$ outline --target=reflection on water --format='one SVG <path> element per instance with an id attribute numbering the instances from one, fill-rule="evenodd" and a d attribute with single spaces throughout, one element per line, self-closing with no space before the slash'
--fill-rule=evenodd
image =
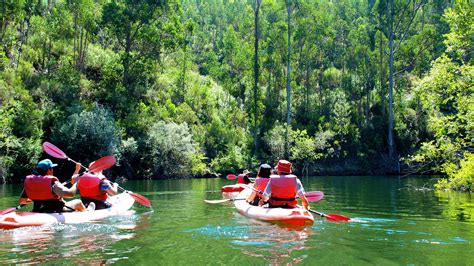
<path id="1" fill-rule="evenodd" d="M 453 220 L 465 222 L 469 222 L 474 223 L 474 203 L 471 197 L 471 193 L 464 193 L 444 191 L 436 191 L 435 195 L 442 201 L 446 202 L 443 211 L 443 215 Z"/>
<path id="2" fill-rule="evenodd" d="M 94 224 L 70 225 L 0 231 L 0 264 L 96 264 L 111 263 L 145 265 L 275 265 L 295 264 L 306 265 L 443 265 L 471 265 L 474 260 L 474 201 L 468 193 L 438 192 L 427 189 L 431 179 L 410 177 L 401 179 L 392 177 L 309 177 L 302 180 L 307 191 L 317 190 L 325 192 L 324 200 L 311 203 L 311 207 L 321 212 L 341 214 L 355 219 L 349 223 L 336 223 L 320 217 L 315 217 L 315 222 L 311 227 L 299 228 L 287 228 L 250 219 L 237 213 L 232 202 L 221 204 L 205 204 L 204 199 L 221 199 L 220 187 L 236 182 L 223 179 L 160 180 L 140 181 L 129 181 L 123 186 L 147 197 L 153 202 L 155 212 L 145 213 L 148 209 L 137 204 L 132 208 L 140 214 L 116 217 Z M 20 188 L 5 188 L 0 185 L 0 210 L 16 205 Z"/>
<path id="3" fill-rule="evenodd" d="M 303 261 L 308 256 L 304 254 L 294 256 L 291 253 L 295 251 L 301 251 L 307 249 L 305 246 L 305 241 L 311 236 L 313 232 L 311 228 L 297 228 L 299 229 L 282 227 L 275 225 L 265 225 L 249 226 L 248 234 L 245 238 L 233 240 L 232 242 L 236 247 L 243 246 L 242 253 L 248 256 L 262 257 L 268 264 L 290 264 Z M 246 248 L 253 245 L 253 249 Z"/>
<path id="4" fill-rule="evenodd" d="M 309 249 L 305 246 L 305 242 L 313 233 L 313 228 L 309 227 L 287 227 L 245 218 L 239 217 L 236 226 L 216 226 L 208 225 L 198 228 L 185 231 L 191 233 L 199 233 L 215 239 L 228 239 L 230 245 L 235 249 L 239 249 L 243 255 L 263 259 L 269 264 L 293 264 L 303 261 L 307 256 L 302 251 Z M 300 251 L 301 255 L 292 255 L 296 251 Z"/>
<path id="5" fill-rule="evenodd" d="M 79 264 L 83 263 L 90 264 L 103 264 L 111 262 L 103 256 L 105 254 L 111 258 L 113 262 L 123 259 L 127 259 L 127 254 L 137 249 L 139 247 L 129 247 L 122 250 L 109 248 L 112 244 L 122 240 L 132 239 L 136 237 L 135 229 L 149 226 L 150 219 L 149 215 L 137 215 L 132 212 L 128 215 L 118 216 L 105 220 L 100 223 L 76 224 L 57 224 L 48 226 L 36 227 L 28 227 L 11 230 L 0 230 L 0 257 L 2 257 L 2 264 L 49 263 L 57 262 Z"/>

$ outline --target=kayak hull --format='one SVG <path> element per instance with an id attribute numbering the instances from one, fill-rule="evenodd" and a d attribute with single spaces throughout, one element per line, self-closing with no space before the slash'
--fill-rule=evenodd
<path id="1" fill-rule="evenodd" d="M 302 208 L 294 208 L 290 209 L 280 208 L 269 208 L 251 205 L 247 201 L 243 200 L 235 200 L 234 204 L 239 213 L 247 217 L 259 220 L 275 223 L 286 225 L 295 226 L 308 226 L 314 224 L 314 218 L 312 214 L 308 211 Z M 237 198 L 246 198 L 251 194 L 252 190 L 247 188 L 240 193 Z"/>
<path id="2" fill-rule="evenodd" d="M 77 223 L 85 223 L 103 219 L 111 216 L 123 214 L 133 206 L 134 198 L 127 193 L 121 193 L 121 194 L 110 197 L 109 200 L 112 204 L 112 208 L 91 211 L 79 212 L 51 213 L 20 212 L 14 212 L 3 215 L 0 216 L 0 229 L 11 229 L 29 226 L 39 226 L 58 223 L 72 224 Z"/>

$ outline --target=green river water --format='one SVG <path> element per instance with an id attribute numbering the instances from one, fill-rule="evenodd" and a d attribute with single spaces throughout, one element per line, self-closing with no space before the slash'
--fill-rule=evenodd
<path id="1" fill-rule="evenodd" d="M 7 230 L 0 230 L 0 264 L 99 264 L 112 263 L 130 265 L 258 265 L 278 264 L 325 265 L 332 264 L 347 265 L 474 265 L 474 201 L 469 193 L 437 192 L 430 189 L 434 179 L 427 177 L 416 177 L 400 178 L 379 176 L 375 177 L 314 177 L 302 178 L 306 191 L 320 190 L 325 193 L 325 199 L 311 204 L 312 208 L 321 212 L 339 214 L 355 218 L 356 222 L 343 223 L 329 222 L 317 216 L 313 226 L 302 228 L 287 228 L 246 218 L 237 213 L 232 203 L 213 205 L 204 203 L 204 199 L 221 199 L 220 187 L 235 182 L 222 179 L 128 181 L 120 185 L 151 199 L 153 206 L 153 211 L 136 204 L 129 214 L 92 224 L 58 225 Z M 16 206 L 21 189 L 18 185 L 0 185 L 0 209 Z"/>

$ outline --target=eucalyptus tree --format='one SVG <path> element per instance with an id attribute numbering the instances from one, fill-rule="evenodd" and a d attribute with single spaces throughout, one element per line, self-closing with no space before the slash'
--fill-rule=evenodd
<path id="1" fill-rule="evenodd" d="M 254 125 L 253 124 L 254 130 L 254 153 L 258 153 L 258 134 L 259 130 L 258 125 L 258 104 L 257 106 L 258 98 L 258 94 L 259 72 L 259 34 L 260 36 L 259 27 L 259 17 L 261 2 L 261 0 L 254 0 L 253 9 L 254 7 L 254 84 L 253 93 L 254 103 L 253 110 L 254 115 L 253 119 Z"/>
<path id="2" fill-rule="evenodd" d="M 290 67 L 291 63 L 291 24 L 292 4 L 295 4 L 290 0 L 285 0 L 285 5 L 287 13 L 287 71 L 286 90 L 287 94 L 286 121 L 287 122 L 285 142 L 285 157 L 289 157 L 289 130 L 291 127 L 291 71 Z M 296 2 L 296 0 L 293 1 Z"/>
<path id="3" fill-rule="evenodd" d="M 115 38 L 120 50 L 123 49 L 123 57 L 122 61 L 123 69 L 123 78 L 122 83 L 125 88 L 132 89 L 132 85 L 137 81 L 135 74 L 133 79 L 130 71 L 136 61 L 142 58 L 154 60 L 160 60 L 162 55 L 167 48 L 175 48 L 182 37 L 182 26 L 177 18 L 179 10 L 179 5 L 173 1 L 139 0 L 113 0 L 105 5 L 103 9 L 102 22 Z"/>
<path id="4" fill-rule="evenodd" d="M 386 8 L 387 16 L 389 55 L 389 106 L 388 129 L 388 153 L 390 158 L 394 158 L 396 150 L 393 133 L 393 98 L 394 76 L 395 71 L 394 68 L 394 56 L 401 44 L 409 35 L 409 31 L 415 19 L 418 12 L 427 2 L 427 0 L 400 1 L 388 0 Z"/>

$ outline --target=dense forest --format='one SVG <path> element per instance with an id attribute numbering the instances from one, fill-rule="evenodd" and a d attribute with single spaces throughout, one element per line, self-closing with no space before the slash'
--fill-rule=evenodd
<path id="1" fill-rule="evenodd" d="M 471 1 L 403 0 L 180 0 L 4 0 L 0 8 L 0 176 L 7 182 L 19 182 L 43 156 L 41 142 L 49 141 L 66 151 L 69 157 L 82 162 L 90 162 L 105 155 L 114 154 L 119 161 L 111 174 L 132 179 L 203 177 L 255 168 L 263 161 L 273 165 L 280 157 L 291 160 L 297 173 L 308 175 L 345 174 L 384 174 L 443 173 L 438 188 L 474 190 L 474 99 L 473 94 L 474 6 Z"/>

